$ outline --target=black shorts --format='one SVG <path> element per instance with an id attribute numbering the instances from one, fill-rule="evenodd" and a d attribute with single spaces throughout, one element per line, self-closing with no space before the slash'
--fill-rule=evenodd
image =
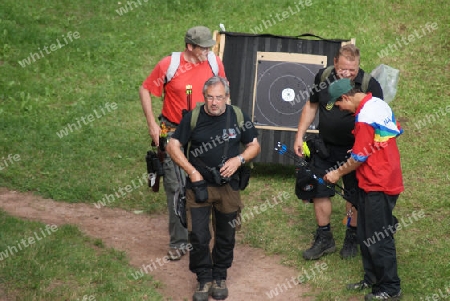
<path id="1" fill-rule="evenodd" d="M 313 157 L 311 164 L 314 169 L 318 175 L 322 176 L 333 169 L 337 169 L 337 168 L 345 163 L 350 155 L 349 151 L 352 147 L 344 147 L 328 145 L 327 146 L 330 156 L 326 159 L 322 159 L 317 155 Z M 356 208 L 357 204 L 357 193 L 358 183 L 356 177 L 356 172 L 352 170 L 352 172 L 342 177 L 343 183 L 345 190 L 344 195 L 348 201 L 352 203 Z M 317 191 L 316 198 L 331 197 L 335 195 L 335 185 L 331 184 L 326 185 L 318 185 L 318 189 Z"/>

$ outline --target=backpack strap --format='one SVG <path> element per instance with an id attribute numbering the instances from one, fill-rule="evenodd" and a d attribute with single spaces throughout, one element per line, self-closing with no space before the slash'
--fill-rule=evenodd
<path id="1" fill-rule="evenodd" d="M 198 120 L 199 112 L 200 114 L 200 108 L 205 104 L 202 102 L 198 102 L 196 106 L 192 111 L 191 120 L 190 125 L 191 131 L 195 128 Z"/>
<path id="2" fill-rule="evenodd" d="M 327 67 L 323 72 L 321 76 L 321 82 L 325 82 L 326 80 L 329 76 L 334 68 L 334 65 L 331 65 Z"/>
<path id="3" fill-rule="evenodd" d="M 243 113 L 241 109 L 239 107 L 232 105 L 232 107 L 237 118 L 237 124 L 240 129 L 242 129 L 244 121 Z"/>
<path id="4" fill-rule="evenodd" d="M 366 93 L 365 92 L 368 90 L 369 83 L 372 76 L 369 73 L 365 72 L 364 73 L 364 74 L 361 87 L 362 92 Z"/>
<path id="5" fill-rule="evenodd" d="M 219 67 L 217 63 L 216 55 L 211 51 L 209 51 L 208 54 L 207 59 L 208 57 L 208 62 L 215 77 L 216 76 L 217 76 L 219 72 Z"/>
<path id="6" fill-rule="evenodd" d="M 191 133 L 196 126 L 198 119 L 201 107 L 205 104 L 201 102 L 198 102 L 196 106 L 191 112 L 191 118 L 190 125 Z M 189 153 L 191 146 L 191 141 L 189 140 L 187 147 L 186 156 L 187 154 L 187 158 L 189 161 Z"/>
<path id="7" fill-rule="evenodd" d="M 176 72 L 180 64 L 180 62 L 181 52 L 172 52 L 171 57 L 171 61 L 169 66 L 166 72 L 165 83 L 168 83 L 172 79 Z"/>
<path id="8" fill-rule="evenodd" d="M 171 61 L 169 66 L 166 72 L 165 81 L 166 84 L 171 81 L 171 80 L 174 76 L 180 64 L 180 59 L 182 52 L 172 52 L 171 57 Z M 217 76 L 219 72 L 219 67 L 217 61 L 216 56 L 213 51 L 209 51 L 207 56 L 208 62 L 215 77 L 216 76 Z"/>

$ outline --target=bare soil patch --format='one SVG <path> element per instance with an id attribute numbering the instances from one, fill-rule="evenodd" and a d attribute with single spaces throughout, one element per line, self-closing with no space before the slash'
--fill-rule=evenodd
<path id="1" fill-rule="evenodd" d="M 0 207 L 10 215 L 30 220 L 56 225 L 71 224 L 75 225 L 88 236 L 101 239 L 106 246 L 126 252 L 130 260 L 130 264 L 138 269 L 146 265 L 150 265 L 165 256 L 168 243 L 167 217 L 163 215 L 153 215 L 137 214 L 119 209 L 103 208 L 99 209 L 92 205 L 82 203 L 72 204 L 45 199 L 30 193 L 20 193 L 0 188 Z M 279 256 L 266 256 L 262 250 L 243 245 L 237 243 L 233 265 L 229 270 L 227 282 L 230 294 L 227 300 L 234 301 L 263 300 L 271 300 L 268 295 L 269 291 L 285 284 L 286 289 L 272 300 L 313 300 L 313 297 L 304 297 L 310 290 L 306 284 L 288 285 L 287 281 L 300 275 L 297 270 L 281 265 Z M 195 275 L 188 270 L 188 257 L 184 256 L 181 260 L 161 265 L 156 264 L 157 268 L 148 273 L 163 284 L 159 291 L 166 299 L 177 301 L 192 300 L 192 295 L 196 285 Z"/>

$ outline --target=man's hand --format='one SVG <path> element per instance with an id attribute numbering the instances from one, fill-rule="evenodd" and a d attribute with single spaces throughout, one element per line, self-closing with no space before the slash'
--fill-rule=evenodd
<path id="1" fill-rule="evenodd" d="M 149 133 L 153 142 L 154 142 L 155 146 L 159 147 L 159 140 L 161 129 L 159 125 L 155 122 L 154 121 L 150 127 L 149 125 Z"/>
<path id="2" fill-rule="evenodd" d="M 340 176 L 338 170 L 334 170 L 329 172 L 323 177 L 324 181 L 334 184 L 339 180 Z"/>
<path id="3" fill-rule="evenodd" d="M 238 169 L 241 165 L 241 161 L 240 161 L 239 157 L 235 157 L 228 159 L 224 164 L 220 170 L 220 173 L 222 177 L 231 177 Z"/>
<path id="4" fill-rule="evenodd" d="M 295 141 L 294 144 L 294 151 L 298 156 L 303 157 L 303 140 L 301 136 L 297 136 Z"/>

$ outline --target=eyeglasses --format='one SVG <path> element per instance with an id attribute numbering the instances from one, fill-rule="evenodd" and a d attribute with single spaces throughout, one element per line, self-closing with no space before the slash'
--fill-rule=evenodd
<path id="1" fill-rule="evenodd" d="M 218 101 L 223 101 L 226 97 L 222 95 L 216 96 L 209 95 L 205 97 L 207 98 L 206 99 L 209 101 L 213 101 L 214 99 Z"/>

